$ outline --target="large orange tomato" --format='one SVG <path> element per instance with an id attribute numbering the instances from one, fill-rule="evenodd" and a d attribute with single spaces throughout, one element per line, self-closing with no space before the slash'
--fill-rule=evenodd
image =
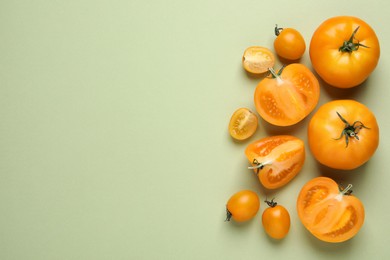
<path id="1" fill-rule="evenodd" d="M 308 140 L 310 149 L 314 157 L 322 164 L 335 169 L 349 170 L 357 168 L 369 160 L 377 149 L 379 142 L 379 128 L 375 116 L 365 105 L 353 100 L 336 100 L 327 103 L 320 107 L 313 116 L 309 124 L 308 131 Z"/>
<path id="2" fill-rule="evenodd" d="M 305 157 L 305 150 L 303 141 L 293 136 L 287 135 L 276 136 L 266 137 L 248 145 L 245 151 L 245 153 L 249 161 L 253 165 L 248 169 L 253 169 L 264 187 L 270 189 L 275 189 L 284 186 L 294 178 L 300 171 L 304 163 Z"/>
<path id="3" fill-rule="evenodd" d="M 363 225 L 365 214 L 364 207 L 360 200 L 356 197 L 351 195 L 351 191 L 352 185 L 348 185 L 344 190 L 340 190 L 336 182 L 329 178 L 325 177 L 318 177 L 311 180 L 302 187 L 297 200 L 297 207 L 298 215 L 302 223 L 314 236 L 323 241 L 336 243 L 345 241 L 355 236 Z"/>
<path id="4" fill-rule="evenodd" d="M 265 78 L 257 85 L 254 96 L 254 102 L 257 111 L 264 120 L 274 125 L 281 126 L 287 126 L 295 124 L 302 120 L 314 109 L 318 102 L 320 91 L 318 80 L 310 70 L 306 67 L 304 65 L 295 63 L 296 64 L 291 64 L 282 69 L 277 73 L 270 68 L 271 76 Z"/>
<path id="5" fill-rule="evenodd" d="M 339 16 L 328 19 L 317 28 L 312 37 L 309 51 L 312 64 L 315 70 L 325 82 L 336 87 L 343 88 L 350 88 L 361 84 L 371 73 L 377 65 L 380 55 L 380 48 L 378 39 L 373 29 L 365 22 L 359 18 L 347 16 Z"/>

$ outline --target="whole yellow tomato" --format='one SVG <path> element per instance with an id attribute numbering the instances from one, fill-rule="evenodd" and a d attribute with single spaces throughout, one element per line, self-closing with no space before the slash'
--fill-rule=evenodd
<path id="1" fill-rule="evenodd" d="M 378 39 L 373 29 L 365 22 L 359 18 L 348 16 L 338 16 L 329 19 L 324 22 L 317 28 L 312 37 L 309 51 L 311 60 L 313 67 L 324 81 L 333 86 L 340 88 L 349 88 L 357 86 L 367 79 L 377 65 L 380 55 L 380 47 Z"/>
<path id="2" fill-rule="evenodd" d="M 377 149 L 379 142 L 379 128 L 375 116 L 365 105 L 353 100 L 335 100 L 322 105 L 313 116 L 309 124 L 308 131 L 308 140 L 310 149 L 315 158 L 322 164 L 335 169 L 348 170 L 354 169 L 360 166 L 369 160 Z"/>

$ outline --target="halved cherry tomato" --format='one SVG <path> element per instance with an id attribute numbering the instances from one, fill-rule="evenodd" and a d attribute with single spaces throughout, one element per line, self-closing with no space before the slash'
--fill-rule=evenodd
<path id="1" fill-rule="evenodd" d="M 248 168 L 254 170 L 263 186 L 268 189 L 275 189 L 284 186 L 294 178 L 300 172 L 305 160 L 305 153 L 304 142 L 298 138 L 288 135 L 281 135 L 277 136 L 266 137 L 248 145 L 245 151 L 245 153 L 249 161 L 253 166 Z"/>
<path id="2" fill-rule="evenodd" d="M 364 207 L 360 200 L 354 196 L 350 195 L 352 185 L 348 185 L 346 189 L 340 191 L 336 182 L 329 178 L 325 177 L 318 177 L 311 180 L 304 185 L 299 194 L 297 201 L 297 209 L 299 218 L 303 224 L 314 236 L 323 241 L 336 243 L 345 241 L 355 236 L 363 225 L 365 214 Z"/>
<path id="3" fill-rule="evenodd" d="M 269 207 L 263 212 L 262 219 L 262 223 L 265 230 L 267 234 L 271 237 L 275 239 L 281 239 L 285 237 L 288 233 L 290 228 L 290 216 L 286 208 L 282 206 L 278 205 L 273 200 L 269 201 L 265 201 Z"/>
<path id="4" fill-rule="evenodd" d="M 375 152 L 379 143 L 379 128 L 375 116 L 365 105 L 353 100 L 335 100 L 322 105 L 311 118 L 308 129 L 308 141 L 310 149 L 314 157 L 322 164 L 335 169 L 349 170 L 357 168 L 369 160 Z"/>
<path id="5" fill-rule="evenodd" d="M 337 16 L 329 19 L 325 21 L 317 28 L 312 37 L 309 51 L 311 60 L 313 67 L 323 80 L 329 84 L 341 88 L 350 88 L 361 84 L 370 75 L 377 65 L 380 55 L 380 47 L 379 42 L 374 30 L 365 22 L 359 18 L 348 16 Z"/>
<path id="6" fill-rule="evenodd" d="M 245 70 L 251 73 L 256 74 L 260 74 L 264 73 L 268 71 L 268 68 L 272 68 L 274 66 L 275 62 L 275 58 L 272 52 L 268 48 L 259 46 L 253 46 L 248 48 L 244 51 L 244 53 L 242 59 L 242 63 Z"/>
<path id="7" fill-rule="evenodd" d="M 277 36 L 274 41 L 274 48 L 277 54 L 281 57 L 288 60 L 297 60 L 301 58 L 306 50 L 306 46 L 305 41 L 301 34 L 295 29 L 291 28 L 279 28 L 276 25 L 275 30 L 275 35 Z"/>
<path id="8" fill-rule="evenodd" d="M 250 109 L 246 108 L 240 108 L 234 112 L 230 120 L 228 129 L 230 134 L 234 139 L 239 140 L 243 140 L 247 139 L 253 135 L 256 131 L 258 126 L 258 119 L 257 117 Z"/>
<path id="9" fill-rule="evenodd" d="M 314 109 L 318 102 L 320 93 L 320 89 L 318 80 L 308 68 L 301 64 L 294 63 L 289 65 L 282 69 L 277 73 L 271 69 L 272 76 L 264 78 L 255 89 L 254 100 L 257 111 L 264 120 L 274 125 L 281 126 L 287 126 L 295 124 L 302 120 Z"/>
<path id="10" fill-rule="evenodd" d="M 253 218 L 257 213 L 260 208 L 260 203 L 258 195 L 254 192 L 250 190 L 242 190 L 232 195 L 232 197 L 228 201 L 226 207 L 227 216 L 226 221 L 228 221 L 232 218 L 237 222 L 242 222 L 247 221 Z"/>

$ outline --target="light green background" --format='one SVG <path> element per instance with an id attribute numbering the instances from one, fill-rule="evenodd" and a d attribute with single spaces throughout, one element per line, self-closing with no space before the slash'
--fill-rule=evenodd
<path id="1" fill-rule="evenodd" d="M 388 1 L 268 1 L 242 0 L 238 1 L 200 0 L 195 1 L 119 0 L 21 1 L 1 0 L 0 8 L 0 260 L 91 259 L 271 259 L 389 259 L 390 211 L 388 205 L 390 176 L 388 172 L 389 144 L 389 101 L 390 39 Z M 366 20 L 376 31 L 381 43 L 382 51 L 378 67 L 363 85 L 348 91 L 337 90 L 322 83 L 320 105 L 331 99 L 353 98 L 367 105 L 376 114 L 381 130 L 381 143 L 372 160 L 356 171 L 344 173 L 319 166 L 308 151 L 305 165 L 301 173 L 287 186 L 274 192 L 266 192 L 247 168 L 248 164 L 243 152 L 247 144 L 262 137 L 277 134 L 291 134 L 306 140 L 307 119 L 295 127 L 277 128 L 260 121 L 258 132 L 248 142 L 236 143 L 230 137 L 226 128 L 231 115 L 239 106 L 254 109 L 252 101 L 254 89 L 261 78 L 249 77 L 241 68 L 241 57 L 245 48 L 252 45 L 261 45 L 272 48 L 274 25 L 298 28 L 308 44 L 315 29 L 323 20 L 336 15 L 354 15 Z M 355 238 L 342 244 L 326 244 L 315 239 L 301 226 L 295 208 L 295 199 L 305 181 L 320 175 L 330 176 L 343 183 L 354 183 L 354 193 L 365 204 L 366 218 L 364 226 Z M 289 235 L 279 243 L 266 237 L 260 222 L 262 212 L 266 207 L 264 203 L 255 219 L 242 225 L 225 222 L 225 204 L 230 195 L 241 189 L 253 189 L 262 199 L 274 197 L 290 211 L 292 224 Z M 311 67 L 307 51 L 301 62 Z"/>

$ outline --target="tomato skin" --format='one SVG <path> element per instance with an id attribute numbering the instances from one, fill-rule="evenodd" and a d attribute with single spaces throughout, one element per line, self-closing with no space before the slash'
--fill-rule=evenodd
<path id="1" fill-rule="evenodd" d="M 290 228 L 290 216 L 286 208 L 282 206 L 278 205 L 274 206 L 271 206 L 264 210 L 262 217 L 262 223 L 265 230 L 268 235 L 272 238 L 277 239 L 281 239 L 285 237 L 288 233 Z"/>
<path id="2" fill-rule="evenodd" d="M 356 235 L 363 225 L 365 217 L 365 212 L 364 207 L 360 200 L 356 197 L 351 195 L 347 195 L 340 191 L 336 182 L 329 178 L 325 177 L 317 177 L 306 183 L 302 188 L 297 199 L 297 211 L 300 220 L 307 230 L 319 239 L 326 242 L 335 243 L 343 242 L 350 239 Z"/>
<path id="3" fill-rule="evenodd" d="M 291 28 L 284 28 L 277 36 L 274 41 L 274 48 L 277 54 L 281 57 L 288 60 L 297 60 L 301 58 L 306 50 L 306 46 L 305 41 L 301 34 L 295 29 Z"/>
<path id="4" fill-rule="evenodd" d="M 305 159 L 305 149 L 303 141 L 296 137 L 288 135 L 279 135 L 277 136 L 272 136 L 263 138 L 248 145 L 245 151 L 246 156 L 251 164 L 253 169 L 262 185 L 268 189 L 277 189 L 287 184 L 299 173 L 303 166 Z"/>
<path id="5" fill-rule="evenodd" d="M 244 222 L 249 220 L 253 218 L 257 213 L 260 208 L 260 201 L 258 195 L 254 192 L 250 190 L 242 190 L 232 195 L 228 201 L 226 206 L 227 214 L 227 221 L 230 221 L 230 218 L 233 218 L 237 222 Z"/>
<path id="6" fill-rule="evenodd" d="M 269 123 L 278 126 L 288 126 L 296 124 L 305 118 L 316 106 L 319 100 L 320 92 L 319 82 L 312 72 L 307 67 L 302 64 L 295 63 L 286 66 L 278 77 L 265 77 L 257 86 L 254 95 L 254 102 L 257 111 L 262 118 Z"/>
<path id="7" fill-rule="evenodd" d="M 324 81 L 333 86 L 340 88 L 349 88 L 357 86 L 367 79 L 377 65 L 380 57 L 380 48 L 379 41 L 373 29 L 365 22 L 359 18 L 348 16 L 336 16 L 325 21 L 317 28 L 312 37 L 309 50 L 311 61 L 314 69 Z M 364 45 L 351 52 L 344 52 L 338 50 L 342 47 L 344 42 L 350 39 L 354 31 L 358 26 L 359 28 L 354 36 L 353 42 Z"/>
<path id="8" fill-rule="evenodd" d="M 379 144 L 379 127 L 374 115 L 365 105 L 353 100 L 335 100 L 322 105 L 310 120 L 308 128 L 308 141 L 310 149 L 314 157 L 322 164 L 331 168 L 345 170 L 351 170 L 357 168 L 367 162 L 374 154 Z M 341 135 L 345 127 L 345 123 L 340 119 L 337 112 L 351 125 L 355 122 L 361 122 L 366 128 L 361 128 L 357 135 L 359 139 L 352 137 L 348 137 L 348 146 L 346 142 L 346 137 Z"/>
<path id="9" fill-rule="evenodd" d="M 249 138 L 256 132 L 258 125 L 258 119 L 257 117 L 250 109 L 246 108 L 239 108 L 232 115 L 230 120 L 228 129 L 231 136 L 235 139 L 240 141 L 245 140 Z"/>
<path id="10" fill-rule="evenodd" d="M 244 52 L 242 59 L 242 64 L 244 69 L 248 72 L 252 74 L 260 74 L 264 73 L 268 71 L 268 68 L 272 68 L 273 67 L 275 63 L 275 59 L 274 55 L 271 50 L 265 47 L 259 46 L 252 46 L 247 48 Z"/>

